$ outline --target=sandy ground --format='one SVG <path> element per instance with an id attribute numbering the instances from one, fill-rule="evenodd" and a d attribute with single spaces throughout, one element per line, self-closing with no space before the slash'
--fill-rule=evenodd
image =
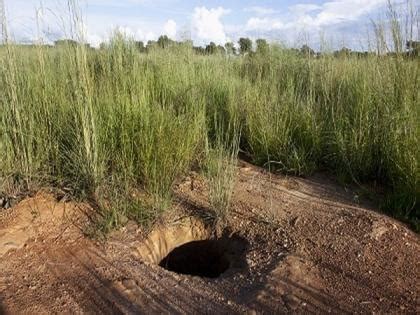
<path id="1" fill-rule="evenodd" d="M 420 247 L 419 236 L 400 223 L 377 212 L 359 199 L 350 189 L 345 190 L 323 175 L 316 176 L 306 179 L 292 178 L 271 174 L 241 161 L 234 195 L 231 217 L 227 232 L 243 240 L 247 247 L 239 259 L 242 263 L 229 269 L 218 278 L 212 279 L 176 274 L 138 257 L 147 234 L 132 222 L 122 229 L 111 234 L 106 241 L 91 240 L 85 234 L 90 208 L 85 205 L 55 200 L 49 193 L 40 193 L 7 210 L 0 210 L 0 314 L 102 313 L 106 314 L 197 313 L 221 314 L 226 313 L 337 313 L 375 313 L 414 314 L 420 312 Z M 193 173 L 177 187 L 174 214 L 187 215 L 205 214 L 208 210 L 206 185 L 197 174 Z"/>

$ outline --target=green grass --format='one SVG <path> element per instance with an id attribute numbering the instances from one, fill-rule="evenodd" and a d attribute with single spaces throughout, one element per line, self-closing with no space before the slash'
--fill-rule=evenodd
<path id="1" fill-rule="evenodd" d="M 420 147 L 419 60 L 399 57 L 335 58 L 328 56 L 317 59 L 303 57 L 291 51 L 273 46 L 266 56 L 253 55 L 244 57 L 198 56 L 187 45 L 140 54 L 131 42 L 117 35 L 107 50 L 94 51 L 81 47 L 50 48 L 43 46 L 28 48 L 11 44 L 0 47 L 0 188 L 5 190 L 18 181 L 27 188 L 50 185 L 70 187 L 76 196 L 93 200 L 104 209 L 109 227 L 120 224 L 125 217 L 133 217 L 141 221 L 151 217 L 150 210 L 159 213 L 169 207 L 174 183 L 197 164 L 207 171 L 211 189 L 212 206 L 223 215 L 228 210 L 238 145 L 256 164 L 303 177 L 319 170 L 327 170 L 341 178 L 360 184 L 376 183 L 386 190 L 379 203 L 388 213 L 419 226 L 420 173 L 419 168 Z M 146 207 L 132 195 L 132 189 L 144 191 L 151 198 Z"/>

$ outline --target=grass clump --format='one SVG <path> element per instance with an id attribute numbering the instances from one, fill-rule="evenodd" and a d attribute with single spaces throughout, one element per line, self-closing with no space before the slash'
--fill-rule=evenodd
<path id="1" fill-rule="evenodd" d="M 240 133 L 240 127 L 236 116 L 225 125 L 216 116 L 214 121 L 215 127 L 215 139 L 208 144 L 208 148 L 206 154 L 207 158 L 206 169 L 206 175 L 209 185 L 209 201 L 217 221 L 223 224 L 227 218 L 230 210 L 231 200 L 236 179 L 237 163 L 239 149 Z"/>

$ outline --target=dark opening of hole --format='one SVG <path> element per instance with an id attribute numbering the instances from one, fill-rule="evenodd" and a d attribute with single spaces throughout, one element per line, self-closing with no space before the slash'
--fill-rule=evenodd
<path id="1" fill-rule="evenodd" d="M 237 266 L 243 252 L 245 248 L 244 244 L 233 243 L 233 244 L 224 240 L 205 240 L 203 241 L 195 241 L 188 243 L 176 248 L 171 252 L 161 261 L 159 265 L 167 270 L 181 274 L 191 275 L 209 278 L 216 278 L 218 277 L 233 265 Z"/>

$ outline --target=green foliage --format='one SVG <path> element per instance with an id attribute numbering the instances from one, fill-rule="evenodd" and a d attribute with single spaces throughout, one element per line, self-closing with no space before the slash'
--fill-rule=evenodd
<path id="1" fill-rule="evenodd" d="M 163 35 L 159 37 L 157 43 L 158 46 L 163 49 L 167 48 L 173 45 L 174 43 L 167 35 Z"/>
<path id="2" fill-rule="evenodd" d="M 141 52 L 146 52 L 146 48 L 143 42 L 141 41 L 136 41 L 135 44 L 136 46 L 140 53 Z"/>
<path id="3" fill-rule="evenodd" d="M 239 147 L 239 133 L 236 131 L 234 138 L 230 141 L 224 141 L 220 138 L 217 139 L 215 143 L 211 145 L 207 153 L 206 176 L 209 182 L 209 201 L 216 218 L 222 222 L 227 218 L 230 207 L 236 176 L 236 166 Z"/>
<path id="4" fill-rule="evenodd" d="M 306 44 L 301 47 L 300 52 L 303 56 L 307 57 L 311 57 L 315 55 L 315 54 L 314 50 L 307 45 Z"/>
<path id="5" fill-rule="evenodd" d="M 72 46 L 74 47 L 78 45 L 78 42 L 74 40 L 70 39 L 60 39 L 62 40 L 58 40 L 53 43 L 57 46 Z"/>
<path id="6" fill-rule="evenodd" d="M 231 42 L 227 42 L 225 45 L 225 49 L 227 54 L 230 55 L 235 55 L 236 53 L 236 49 L 233 43 Z"/>
<path id="7" fill-rule="evenodd" d="M 212 55 L 217 53 L 217 47 L 215 43 L 214 42 L 211 42 L 206 46 L 205 50 L 207 54 Z"/>
<path id="8" fill-rule="evenodd" d="M 341 177 L 360 184 L 375 182 L 386 189 L 382 205 L 391 214 L 418 224 L 419 216 L 419 97 L 419 62 L 399 57 L 379 57 L 369 54 L 362 58 L 349 54 L 340 58 L 303 58 L 299 52 L 273 46 L 265 51 L 263 42 L 259 42 L 258 53 L 239 58 L 226 58 L 220 53 L 205 57 L 190 45 L 175 45 L 168 49 L 158 49 L 158 42 L 148 42 L 148 54 L 141 53 L 137 43 L 117 34 L 102 50 L 93 50 L 81 45 L 22 47 L 10 44 L 0 48 L 0 107 L 0 184 L 11 178 L 19 178 L 24 185 L 62 185 L 70 188 L 81 197 L 92 199 L 104 209 L 104 230 L 122 223 L 126 217 L 136 218 L 141 222 L 151 220 L 170 203 L 173 184 L 194 165 L 204 165 L 211 189 L 210 201 L 220 217 L 228 211 L 234 179 L 234 166 L 239 144 L 256 164 L 298 175 L 307 175 L 321 169 L 327 169 Z M 241 53 L 251 51 L 250 41 L 242 39 Z M 142 191 L 147 197 L 133 197 L 132 190 Z M 226 45 L 227 53 L 231 55 L 233 45 Z M 310 49 L 304 49 L 303 55 L 311 54 Z"/>
<path id="9" fill-rule="evenodd" d="M 269 45 L 265 39 L 257 39 L 256 41 L 257 49 L 257 53 L 264 55 L 267 55 L 269 51 Z"/>
<path id="10" fill-rule="evenodd" d="M 348 57 L 350 56 L 352 52 L 351 53 L 351 49 L 344 47 L 339 50 L 334 52 L 334 56 L 339 58 L 343 58 Z"/>
<path id="11" fill-rule="evenodd" d="M 406 44 L 407 54 L 414 57 L 420 57 L 420 41 L 416 41 L 410 40 L 406 42 Z"/>
<path id="12" fill-rule="evenodd" d="M 224 46 L 220 45 L 218 45 L 217 48 L 218 53 L 224 55 L 226 54 L 226 50 Z"/>
<path id="13" fill-rule="evenodd" d="M 240 47 L 240 53 L 243 54 L 250 53 L 252 50 L 252 40 L 248 38 L 240 38 L 238 42 Z"/>

